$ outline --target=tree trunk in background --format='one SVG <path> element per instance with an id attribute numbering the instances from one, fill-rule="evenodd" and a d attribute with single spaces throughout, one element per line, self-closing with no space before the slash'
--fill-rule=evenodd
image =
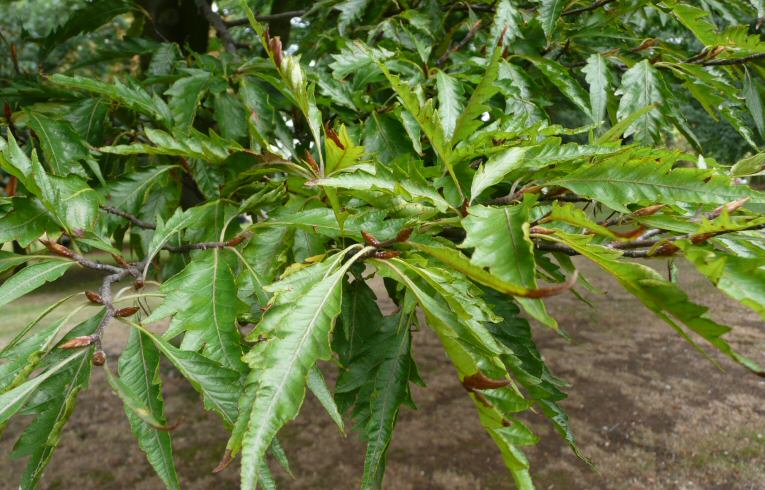
<path id="1" fill-rule="evenodd" d="M 149 13 L 150 17 L 146 22 L 144 29 L 144 36 L 163 42 L 167 41 L 176 43 L 185 50 L 187 46 L 192 51 L 203 53 L 207 50 L 207 46 L 210 26 L 207 20 L 198 10 L 193 0 L 140 0 L 141 6 Z"/>

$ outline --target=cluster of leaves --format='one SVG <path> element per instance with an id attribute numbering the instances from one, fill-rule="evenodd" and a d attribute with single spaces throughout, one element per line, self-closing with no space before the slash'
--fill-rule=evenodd
<path id="1" fill-rule="evenodd" d="M 635 258 L 688 261 L 725 293 L 765 317 L 765 194 L 738 181 L 765 171 L 765 156 L 755 152 L 764 127 L 761 96 L 765 44 L 760 41 L 760 3 L 703 1 L 694 6 L 672 0 L 496 2 L 492 5 L 430 0 L 386 2 L 320 0 L 297 13 L 278 14 L 265 2 L 224 2 L 206 12 L 222 42 L 203 54 L 173 44 L 146 41 L 151 50 L 135 51 L 139 37 L 126 36 L 109 58 L 65 59 L 50 75 L 15 74 L 1 86 L 7 129 L 0 143 L 0 164 L 7 191 L 0 201 L 0 264 L 0 307 L 79 266 L 105 273 L 101 289 L 64 298 L 41 313 L 0 351 L 0 428 L 15 414 L 34 415 L 12 455 L 29 457 L 21 488 L 32 488 L 39 482 L 80 391 L 87 388 L 92 368 L 117 355 L 117 375 L 104 365 L 111 388 L 120 396 L 141 449 L 168 489 L 179 487 L 163 405 L 159 359 L 165 357 L 199 393 L 205 408 L 218 414 L 231 434 L 219 471 L 241 454 L 241 488 L 274 487 L 268 457 L 289 468 L 277 433 L 299 413 L 308 388 L 343 432 L 347 415 L 368 445 L 361 486 L 381 487 L 387 451 L 401 405 L 414 406 L 409 384 L 422 384 L 411 343 L 420 322 L 435 332 L 519 488 L 533 488 L 528 463 L 521 448 L 538 441 L 519 414 L 536 407 L 579 456 L 561 401 L 565 384 L 550 373 L 535 345 L 528 317 L 557 330 L 543 298 L 591 286 L 576 273 L 575 254 L 595 263 L 702 352 L 705 343 L 761 376 L 762 367 L 732 349 L 723 336 L 731 329 L 706 317 L 706 308 L 691 301 L 674 280 Z M 680 132 L 698 151 L 703 149 L 680 109 L 692 97 L 715 119 L 727 121 L 752 147 L 752 155 L 732 165 L 663 146 L 667 133 Z M 86 4 L 40 44 L 53 48 L 118 17 L 144 22 L 128 2 L 106 15 L 100 2 Z M 133 329 L 124 352 L 104 354 L 101 339 L 118 320 Z M 105 62 L 143 54 L 133 76 L 103 77 Z M 288 47 L 253 14 L 252 4 L 262 20 L 294 16 Z M 398 311 L 383 316 L 368 281 L 381 278 Z M 71 328 L 71 317 L 86 306 L 98 308 L 92 319 Z M 58 307 L 84 295 L 86 302 L 52 322 Z M 321 371 L 336 366 L 337 382 L 331 391 Z M 576 111 L 573 127 L 561 125 L 563 109 Z M 93 261 L 93 254 L 112 254 L 115 263 Z M 130 278 L 134 285 L 113 293 L 112 286 Z M 152 278 L 161 283 L 158 290 L 142 289 Z M 167 318 L 165 331 L 153 325 Z"/>

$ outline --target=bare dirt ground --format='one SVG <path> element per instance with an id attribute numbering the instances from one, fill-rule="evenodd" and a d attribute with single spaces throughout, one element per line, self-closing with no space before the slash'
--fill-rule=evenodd
<path id="1" fill-rule="evenodd" d="M 595 471 L 575 458 L 541 417 L 532 415 L 528 420 L 541 437 L 541 444 L 527 451 L 538 489 L 765 489 L 765 380 L 752 375 L 718 355 L 713 355 L 726 370 L 720 371 L 606 277 L 585 264 L 584 273 L 597 286 L 610 292 L 604 296 L 585 293 L 595 308 L 582 304 L 571 294 L 551 299 L 549 304 L 571 341 L 539 326 L 535 330 L 539 346 L 555 374 L 571 383 L 570 396 L 564 403 L 583 452 L 597 464 Z M 420 410 L 402 409 L 389 456 L 385 488 L 398 490 L 417 489 L 511 489 L 512 483 L 490 439 L 482 432 L 471 404 L 431 331 L 416 333 L 415 355 L 428 389 L 415 388 L 414 397 Z M 95 372 L 90 389 L 81 397 L 40 487 L 48 489 L 157 489 L 162 488 L 133 439 L 118 398 L 110 392 L 102 372 Z M 363 463 L 364 447 L 352 433 L 344 439 L 310 394 L 299 418 L 285 429 L 282 438 L 297 479 L 275 470 L 282 489 L 358 489 Z M 185 489 L 238 489 L 238 467 L 234 465 L 218 476 L 210 473 L 222 454 L 227 436 L 215 415 L 203 411 L 194 390 L 168 366 L 163 369 L 167 418 L 184 422 L 173 434 L 178 471 Z M 721 295 L 694 274 L 684 272 L 682 280 L 697 301 L 714 307 L 714 318 L 735 327 L 729 338 L 735 348 L 765 364 L 765 327 L 757 315 Z M 16 488 L 23 465 L 8 458 L 13 442 L 24 426 L 16 421 L 0 440 L 0 488 Z M 118 352 L 127 332 L 115 325 L 109 333 L 109 351 Z M 55 284 L 40 294 L 63 294 Z M 80 283 L 94 280 L 80 277 Z"/>

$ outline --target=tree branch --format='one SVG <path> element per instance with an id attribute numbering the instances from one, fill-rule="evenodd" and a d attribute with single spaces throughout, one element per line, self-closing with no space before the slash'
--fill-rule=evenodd
<path id="1" fill-rule="evenodd" d="M 223 42 L 224 42 L 225 48 L 228 52 L 236 52 L 236 45 L 226 25 L 226 24 L 220 16 L 212 10 L 206 0 L 194 0 L 198 10 L 201 12 L 216 31 Z"/>
<path id="2" fill-rule="evenodd" d="M 448 59 L 452 53 L 457 52 L 470 42 L 476 34 L 482 23 L 480 19 L 474 23 L 464 38 L 459 42 L 450 48 L 437 60 L 436 65 L 439 66 L 443 65 Z"/>
<path id="3" fill-rule="evenodd" d="M 263 22 L 267 22 L 286 18 L 301 17 L 308 11 L 304 10 L 295 10 L 293 11 L 288 11 L 272 14 L 256 16 L 256 20 Z M 230 27 L 235 27 L 249 25 L 249 20 L 245 17 L 240 19 L 236 19 L 224 21 L 225 26 Z"/>
<path id="4" fill-rule="evenodd" d="M 585 7 L 572 9 L 561 13 L 561 16 L 569 16 L 578 14 L 597 9 L 601 7 L 610 3 L 614 2 L 616 0 L 600 0 L 590 5 Z"/>
<path id="5" fill-rule="evenodd" d="M 146 229 L 156 229 L 156 225 L 152 223 L 144 221 L 135 216 L 131 214 L 113 207 L 109 206 L 100 205 L 99 207 L 103 210 L 110 214 L 121 217 L 126 219 L 136 226 Z"/>
<path id="6" fill-rule="evenodd" d="M 748 62 L 763 59 L 765 58 L 765 53 L 758 53 L 748 56 L 739 58 L 727 59 L 719 59 L 711 60 L 700 63 L 703 66 L 722 66 L 744 64 Z"/>

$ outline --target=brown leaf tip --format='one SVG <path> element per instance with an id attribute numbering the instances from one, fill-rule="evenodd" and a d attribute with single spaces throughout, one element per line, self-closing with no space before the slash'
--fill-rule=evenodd
<path id="1" fill-rule="evenodd" d="M 233 460 L 232 453 L 230 449 L 226 449 L 223 457 L 216 467 L 212 471 L 212 473 L 218 473 L 226 469 L 230 465 Z"/>
<path id="2" fill-rule="evenodd" d="M 531 290 L 526 294 L 521 296 L 528 298 L 542 298 L 557 295 L 567 291 L 573 287 L 578 277 L 578 271 L 575 270 L 569 279 L 563 283 L 552 286 L 539 288 L 537 289 Z"/>
<path id="3" fill-rule="evenodd" d="M 485 376 L 482 372 L 478 371 L 475 374 L 465 377 L 462 382 L 463 386 L 468 391 L 472 392 L 479 390 L 495 389 L 504 387 L 509 385 L 510 381 L 505 379 L 501 380 L 494 380 Z"/>

